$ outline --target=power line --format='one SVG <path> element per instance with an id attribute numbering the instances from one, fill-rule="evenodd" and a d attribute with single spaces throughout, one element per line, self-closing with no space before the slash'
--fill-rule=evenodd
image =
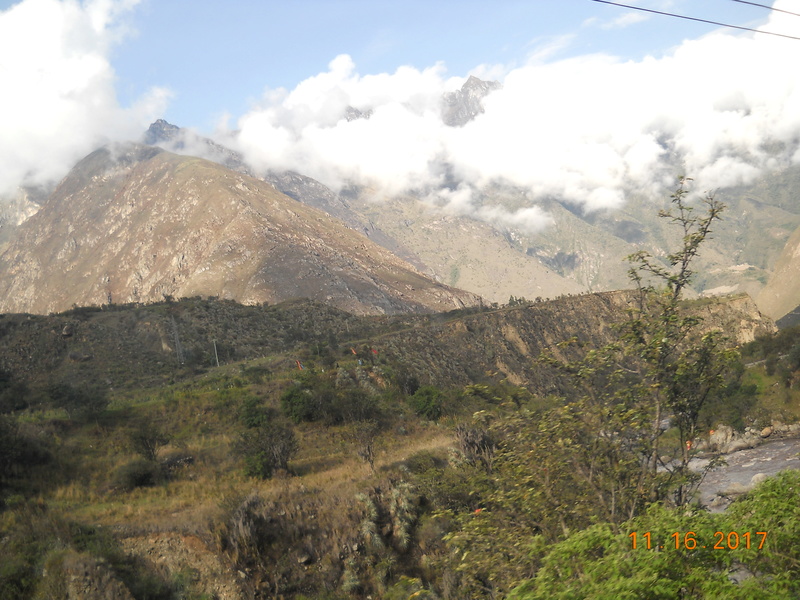
<path id="1" fill-rule="evenodd" d="M 791 12 L 786 10 L 775 8 L 771 6 L 743 0 L 733 0 L 731 1 L 740 3 L 768 9 L 774 11 L 792 15 L 795 16 L 800 16 L 800 13 Z"/>
<path id="2" fill-rule="evenodd" d="M 592 0 L 592 1 L 641 11 L 656 14 L 719 26 L 746 31 L 781 37 L 800 41 L 800 37 L 777 33 L 739 26 L 692 17 L 649 9 L 613 2 L 606 0 Z"/>

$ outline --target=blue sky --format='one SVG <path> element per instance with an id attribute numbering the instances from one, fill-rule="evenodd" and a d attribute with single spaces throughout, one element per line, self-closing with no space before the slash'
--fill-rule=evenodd
<path id="1" fill-rule="evenodd" d="M 224 112 L 238 117 L 268 88 L 293 88 L 301 81 L 324 70 L 336 55 L 350 54 L 360 74 L 392 72 L 403 64 L 422 69 L 443 61 L 449 75 L 463 76 L 480 65 L 520 65 L 533 53 L 552 44 L 560 44 L 556 57 L 602 52 L 633 59 L 662 54 L 685 39 L 698 37 L 712 30 L 713 26 L 633 11 L 586 0 L 456 0 L 391 0 L 300 0 L 286 1 L 146 0 L 131 11 L 128 21 L 134 31 L 111 55 L 118 79 L 117 90 L 124 105 L 153 85 L 168 87 L 174 94 L 164 117 L 182 125 L 208 130 Z M 639 0 L 630 4 L 686 14 L 700 18 L 748 26 L 764 21 L 770 11 L 725 0 L 689 0 L 666 2 Z M 614 24 L 619 19 L 632 21 L 630 25 Z"/>
<path id="2" fill-rule="evenodd" d="M 800 163 L 800 71 L 800 42 L 634 11 L 587 0 L 406 1 L 356 0 L 246 0 L 24 0 L 15 4 L 0 0 L 0 89 L 0 131 L 0 197 L 12 193 L 18 185 L 58 181 L 76 161 L 104 143 L 138 138 L 150 122 L 160 117 L 214 138 L 240 152 L 256 169 L 295 169 L 335 188 L 354 181 L 369 185 L 388 198 L 409 189 L 430 189 L 431 202 L 452 212 L 537 229 L 547 220 L 535 207 L 537 198 L 558 196 L 593 210 L 619 207 L 631 193 L 658 195 L 673 185 L 676 163 L 708 189 L 748 183 L 768 170 Z M 800 37 L 800 17 L 728 0 L 628 0 L 638 6 Z M 440 116 L 442 94 L 457 88 L 470 73 L 504 84 L 484 101 L 485 113 L 462 128 L 445 127 Z M 480 213 L 475 191 L 499 179 L 527 189 L 532 203 L 514 214 Z M 347 122 L 342 118 L 347 105 L 374 112 L 369 121 Z M 775 0 L 775 8 L 800 12 L 800 0 Z M 459 177 L 458 189 L 441 187 L 444 170 Z"/>

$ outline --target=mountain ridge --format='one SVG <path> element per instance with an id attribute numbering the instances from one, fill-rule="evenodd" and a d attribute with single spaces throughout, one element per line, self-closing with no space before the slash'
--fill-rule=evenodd
<path id="1" fill-rule="evenodd" d="M 201 159 L 175 155 L 154 147 L 130 144 L 96 151 L 80 162 L 58 187 L 39 212 L 20 226 L 17 236 L 0 258 L 0 311 L 52 313 L 77 305 L 155 301 L 168 297 L 207 295 L 236 299 L 245 303 L 275 302 L 295 297 L 317 298 L 358 314 L 452 309 L 479 302 L 477 297 L 434 282 L 403 261 L 325 213 L 280 194 L 271 185 Z"/>

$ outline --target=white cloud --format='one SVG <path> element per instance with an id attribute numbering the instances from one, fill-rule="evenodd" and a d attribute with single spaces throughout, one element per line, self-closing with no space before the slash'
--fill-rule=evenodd
<path id="1" fill-rule="evenodd" d="M 107 140 L 138 138 L 147 124 L 164 109 L 169 94 L 166 90 L 155 88 L 128 108 L 119 106 L 114 89 L 114 72 L 108 57 L 113 46 L 129 34 L 123 17 L 137 4 L 139 0 L 88 0 L 82 3 L 71 0 L 25 0 L 0 13 L 0 119 L 0 165 L 0 196 L 11 193 L 18 185 L 42 183 L 62 177 L 75 161 Z"/>
<path id="2" fill-rule="evenodd" d="M 548 49 L 535 53 L 527 64 L 505 70 L 496 66 L 477 68 L 476 72 L 503 73 L 503 88 L 484 99 L 485 112 L 460 129 L 443 126 L 439 113 L 442 94 L 459 86 L 465 80 L 447 78 L 441 64 L 422 71 L 406 67 L 390 74 L 360 76 L 349 56 L 338 56 L 325 72 L 304 81 L 292 91 L 268 91 L 261 104 L 239 119 L 238 147 L 260 168 L 293 168 L 335 187 L 349 180 L 380 187 L 389 195 L 408 189 L 440 186 L 446 171 L 456 177 L 457 191 L 436 192 L 432 197 L 452 211 L 502 223 L 515 221 L 535 230 L 548 219 L 534 204 L 543 197 L 558 197 L 592 210 L 620 207 L 629 193 L 662 194 L 672 185 L 679 170 L 694 178 L 699 188 L 710 189 L 750 182 L 766 169 L 797 162 L 800 155 L 800 72 L 785 67 L 800 60 L 800 43 L 765 35 L 721 30 L 700 39 L 687 41 L 663 58 L 648 57 L 638 62 L 597 54 L 552 62 Z M 497 179 L 527 188 L 532 205 L 515 213 L 495 213 L 475 203 L 469 188 L 478 189 Z M 763 30 L 782 31 L 793 25 L 791 18 L 774 11 Z M 375 111 L 369 120 L 346 121 L 343 116 L 346 106 Z"/>
<path id="3" fill-rule="evenodd" d="M 606 29 L 618 29 L 627 27 L 649 19 L 649 15 L 645 13 L 641 12 L 630 11 L 623 14 L 610 21 L 601 24 L 601 28 Z"/>

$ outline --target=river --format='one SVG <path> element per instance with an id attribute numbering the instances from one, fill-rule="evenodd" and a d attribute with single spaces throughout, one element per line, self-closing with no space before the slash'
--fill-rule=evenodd
<path id="1" fill-rule="evenodd" d="M 767 442 L 754 448 L 739 451 L 724 456 L 728 466 L 719 467 L 708 472 L 699 489 L 700 502 L 714 512 L 722 512 L 730 503 L 731 498 L 739 495 L 752 487 L 753 477 L 760 474 L 770 476 L 788 468 L 800 469 L 800 439 L 794 438 Z M 694 459 L 690 467 L 698 471 L 709 462 L 705 459 Z"/>

